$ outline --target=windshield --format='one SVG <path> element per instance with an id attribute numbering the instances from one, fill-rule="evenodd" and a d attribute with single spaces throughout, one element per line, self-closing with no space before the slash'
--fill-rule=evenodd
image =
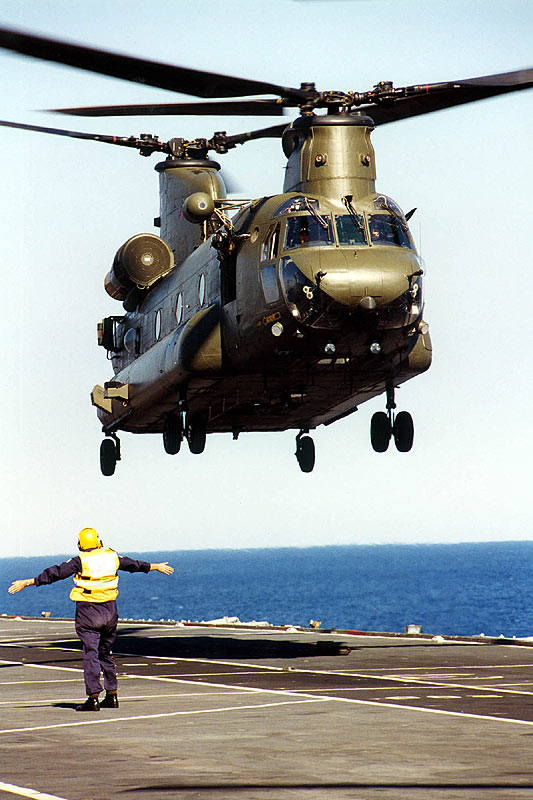
<path id="1" fill-rule="evenodd" d="M 369 216 L 369 225 L 372 244 L 377 245 L 400 246 L 415 249 L 407 225 L 399 217 L 386 214 L 375 214 Z"/>
<path id="2" fill-rule="evenodd" d="M 301 211 L 307 211 L 311 205 L 317 212 L 319 207 L 318 200 L 314 199 L 310 199 L 304 196 L 296 196 L 284 202 L 275 213 L 274 217 L 281 215 L 285 215 Z"/>
<path id="3" fill-rule="evenodd" d="M 355 215 L 355 219 L 351 214 L 346 215 L 335 215 L 335 221 L 339 245 L 352 245 L 367 244 L 364 226 L 364 218 L 360 215 Z"/>
<path id="4" fill-rule="evenodd" d="M 333 245 L 333 240 L 330 217 L 321 217 L 324 223 L 324 225 L 316 218 L 309 215 L 301 216 L 287 218 L 285 237 L 285 250 L 305 246 Z"/>

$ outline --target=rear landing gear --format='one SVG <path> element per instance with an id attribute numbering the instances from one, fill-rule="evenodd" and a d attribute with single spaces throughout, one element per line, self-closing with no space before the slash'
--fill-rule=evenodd
<path id="1" fill-rule="evenodd" d="M 376 412 L 371 419 L 371 443 L 375 452 L 385 452 L 388 448 L 390 440 L 393 436 L 398 452 L 409 452 L 413 446 L 414 436 L 414 424 L 410 412 L 402 411 L 395 415 L 394 410 L 396 406 L 394 399 L 394 386 L 390 384 L 387 388 L 387 412 Z"/>
<path id="2" fill-rule="evenodd" d="M 315 448 L 313 439 L 307 435 L 303 435 L 308 432 L 303 430 L 296 436 L 296 450 L 295 455 L 302 472 L 309 473 L 313 470 L 315 462 Z"/>
<path id="3" fill-rule="evenodd" d="M 165 452 L 172 455 L 177 454 L 180 450 L 183 433 L 181 414 L 171 413 L 165 417 L 163 432 L 163 441 Z"/>
<path id="4" fill-rule="evenodd" d="M 100 463 L 101 471 L 104 476 L 111 476 L 115 473 L 116 464 L 121 458 L 120 445 L 120 441 L 115 434 L 109 434 L 102 442 L 100 448 Z"/>
<path id="5" fill-rule="evenodd" d="M 396 447 L 399 452 L 409 452 L 412 448 L 414 437 L 414 426 L 412 418 L 408 412 L 402 411 L 396 415 L 393 426 L 393 433 Z"/>
<path id="6" fill-rule="evenodd" d="M 191 415 L 187 420 L 186 431 L 187 429 L 187 438 L 190 452 L 194 454 L 200 454 L 204 451 L 206 442 L 206 424 L 204 418 L 199 415 Z"/>

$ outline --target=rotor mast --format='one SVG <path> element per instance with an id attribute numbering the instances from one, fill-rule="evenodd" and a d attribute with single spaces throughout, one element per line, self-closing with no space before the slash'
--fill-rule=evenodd
<path id="1" fill-rule="evenodd" d="M 374 149 L 370 139 L 374 124 L 372 118 L 356 113 L 342 113 L 320 116 L 311 115 L 299 118 L 283 135 L 283 147 L 288 159 L 284 188 L 284 192 L 300 192 L 304 193 L 341 196 L 351 194 L 356 200 L 375 192 L 376 169 Z"/>

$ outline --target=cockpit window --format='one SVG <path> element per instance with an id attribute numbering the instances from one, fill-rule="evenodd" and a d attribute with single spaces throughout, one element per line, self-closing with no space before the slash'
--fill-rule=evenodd
<path id="1" fill-rule="evenodd" d="M 350 214 L 345 215 L 335 215 L 335 221 L 339 245 L 367 245 L 363 215 L 356 214 L 355 217 Z"/>
<path id="2" fill-rule="evenodd" d="M 276 226 L 271 227 L 264 242 L 261 247 L 261 261 L 273 259 L 277 257 L 278 251 L 281 226 L 279 221 Z"/>
<path id="3" fill-rule="evenodd" d="M 317 218 L 309 215 L 302 216 L 290 217 L 287 219 L 285 236 L 285 250 L 291 249 L 304 246 L 320 246 L 333 244 L 333 237 L 332 233 L 331 220 L 329 216 Z"/>
<path id="4" fill-rule="evenodd" d="M 372 245 L 380 245 L 399 246 L 414 249 L 414 245 L 407 225 L 400 217 L 387 214 L 375 214 L 369 216 L 369 226 Z"/>
<path id="5" fill-rule="evenodd" d="M 388 210 L 402 217 L 404 216 L 402 209 L 399 206 L 393 199 L 385 195 L 381 195 L 374 199 L 374 206 L 375 210 Z"/>
<path id="6" fill-rule="evenodd" d="M 275 217 L 277 216 L 289 214 L 308 210 L 311 205 L 317 212 L 319 207 L 318 200 L 307 198 L 304 196 L 295 196 L 281 205 L 274 215 Z"/>

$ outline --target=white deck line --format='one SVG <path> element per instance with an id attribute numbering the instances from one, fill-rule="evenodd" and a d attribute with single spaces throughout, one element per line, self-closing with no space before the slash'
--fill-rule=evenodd
<path id="1" fill-rule="evenodd" d="M 374 701 L 323 695 L 319 699 L 314 695 L 310 695 L 296 691 L 281 690 L 225 684 L 225 688 L 255 693 L 259 692 L 267 694 L 316 700 L 391 708 L 400 710 L 482 720 L 511 723 L 533 727 L 533 721 L 486 715 L 473 714 Z M 488 691 L 494 692 L 495 687 L 485 687 L 426 681 L 418 679 L 410 679 L 388 676 L 387 679 L 409 684 L 414 687 L 423 684 L 444 689 L 459 688 L 477 692 Z M 289 673 L 331 675 L 374 679 L 378 676 L 365 673 L 350 673 L 339 671 L 311 670 L 293 669 Z M 198 685 L 199 681 L 189 681 L 179 678 L 168 678 L 127 673 L 127 677 L 135 679 Z M 29 668 L 39 668 L 81 672 L 81 669 L 31 664 L 23 662 L 0 660 L 0 663 L 8 663 Z M 213 659 L 176 658 L 171 660 L 180 661 L 241 666 L 239 662 L 211 660 Z M 250 664 L 246 666 L 266 671 L 285 672 L 285 668 Z M 531 696 L 533 692 L 523 692 L 503 689 L 498 691 L 507 694 Z M 221 684 L 202 681 L 202 686 L 221 688 Z M 45 728 L 12 729 L 11 732 L 20 732 L 26 730 L 47 729 Z M 54 727 L 67 727 L 70 723 L 62 723 Z M 179 714 L 184 712 L 173 712 L 169 715 Z M 149 715 L 138 719 L 152 718 Z M 99 721 L 88 721 L 93 724 Z M 151 715 L 156 717 L 165 715 Z M 0 730 L 0 734 L 7 732 Z M 153 659 L 157 657 L 146 656 Z"/>
<path id="2" fill-rule="evenodd" d="M 180 711 L 143 715 L 139 715 L 128 717 L 115 717 L 103 719 L 98 719 L 84 720 L 76 722 L 58 723 L 41 726 L 35 726 L 0 730 L 0 734 L 18 733 L 65 728 L 79 727 L 91 725 L 112 724 L 141 720 L 148 720 L 181 716 L 189 716 L 237 711 L 254 710 L 260 708 L 271 708 L 281 706 L 303 704 L 313 702 L 324 702 L 324 698 L 312 698 L 308 699 L 302 699 L 250 705 L 246 706 L 236 706 L 219 708 L 201 709 L 190 711 Z"/>
<path id="3" fill-rule="evenodd" d="M 1 791 L 29 798 L 33 798 L 33 800 L 65 800 L 64 798 L 60 798 L 57 796 L 45 793 L 42 793 L 36 790 L 17 786 L 11 784 L 0 782 L 0 791 Z"/>

